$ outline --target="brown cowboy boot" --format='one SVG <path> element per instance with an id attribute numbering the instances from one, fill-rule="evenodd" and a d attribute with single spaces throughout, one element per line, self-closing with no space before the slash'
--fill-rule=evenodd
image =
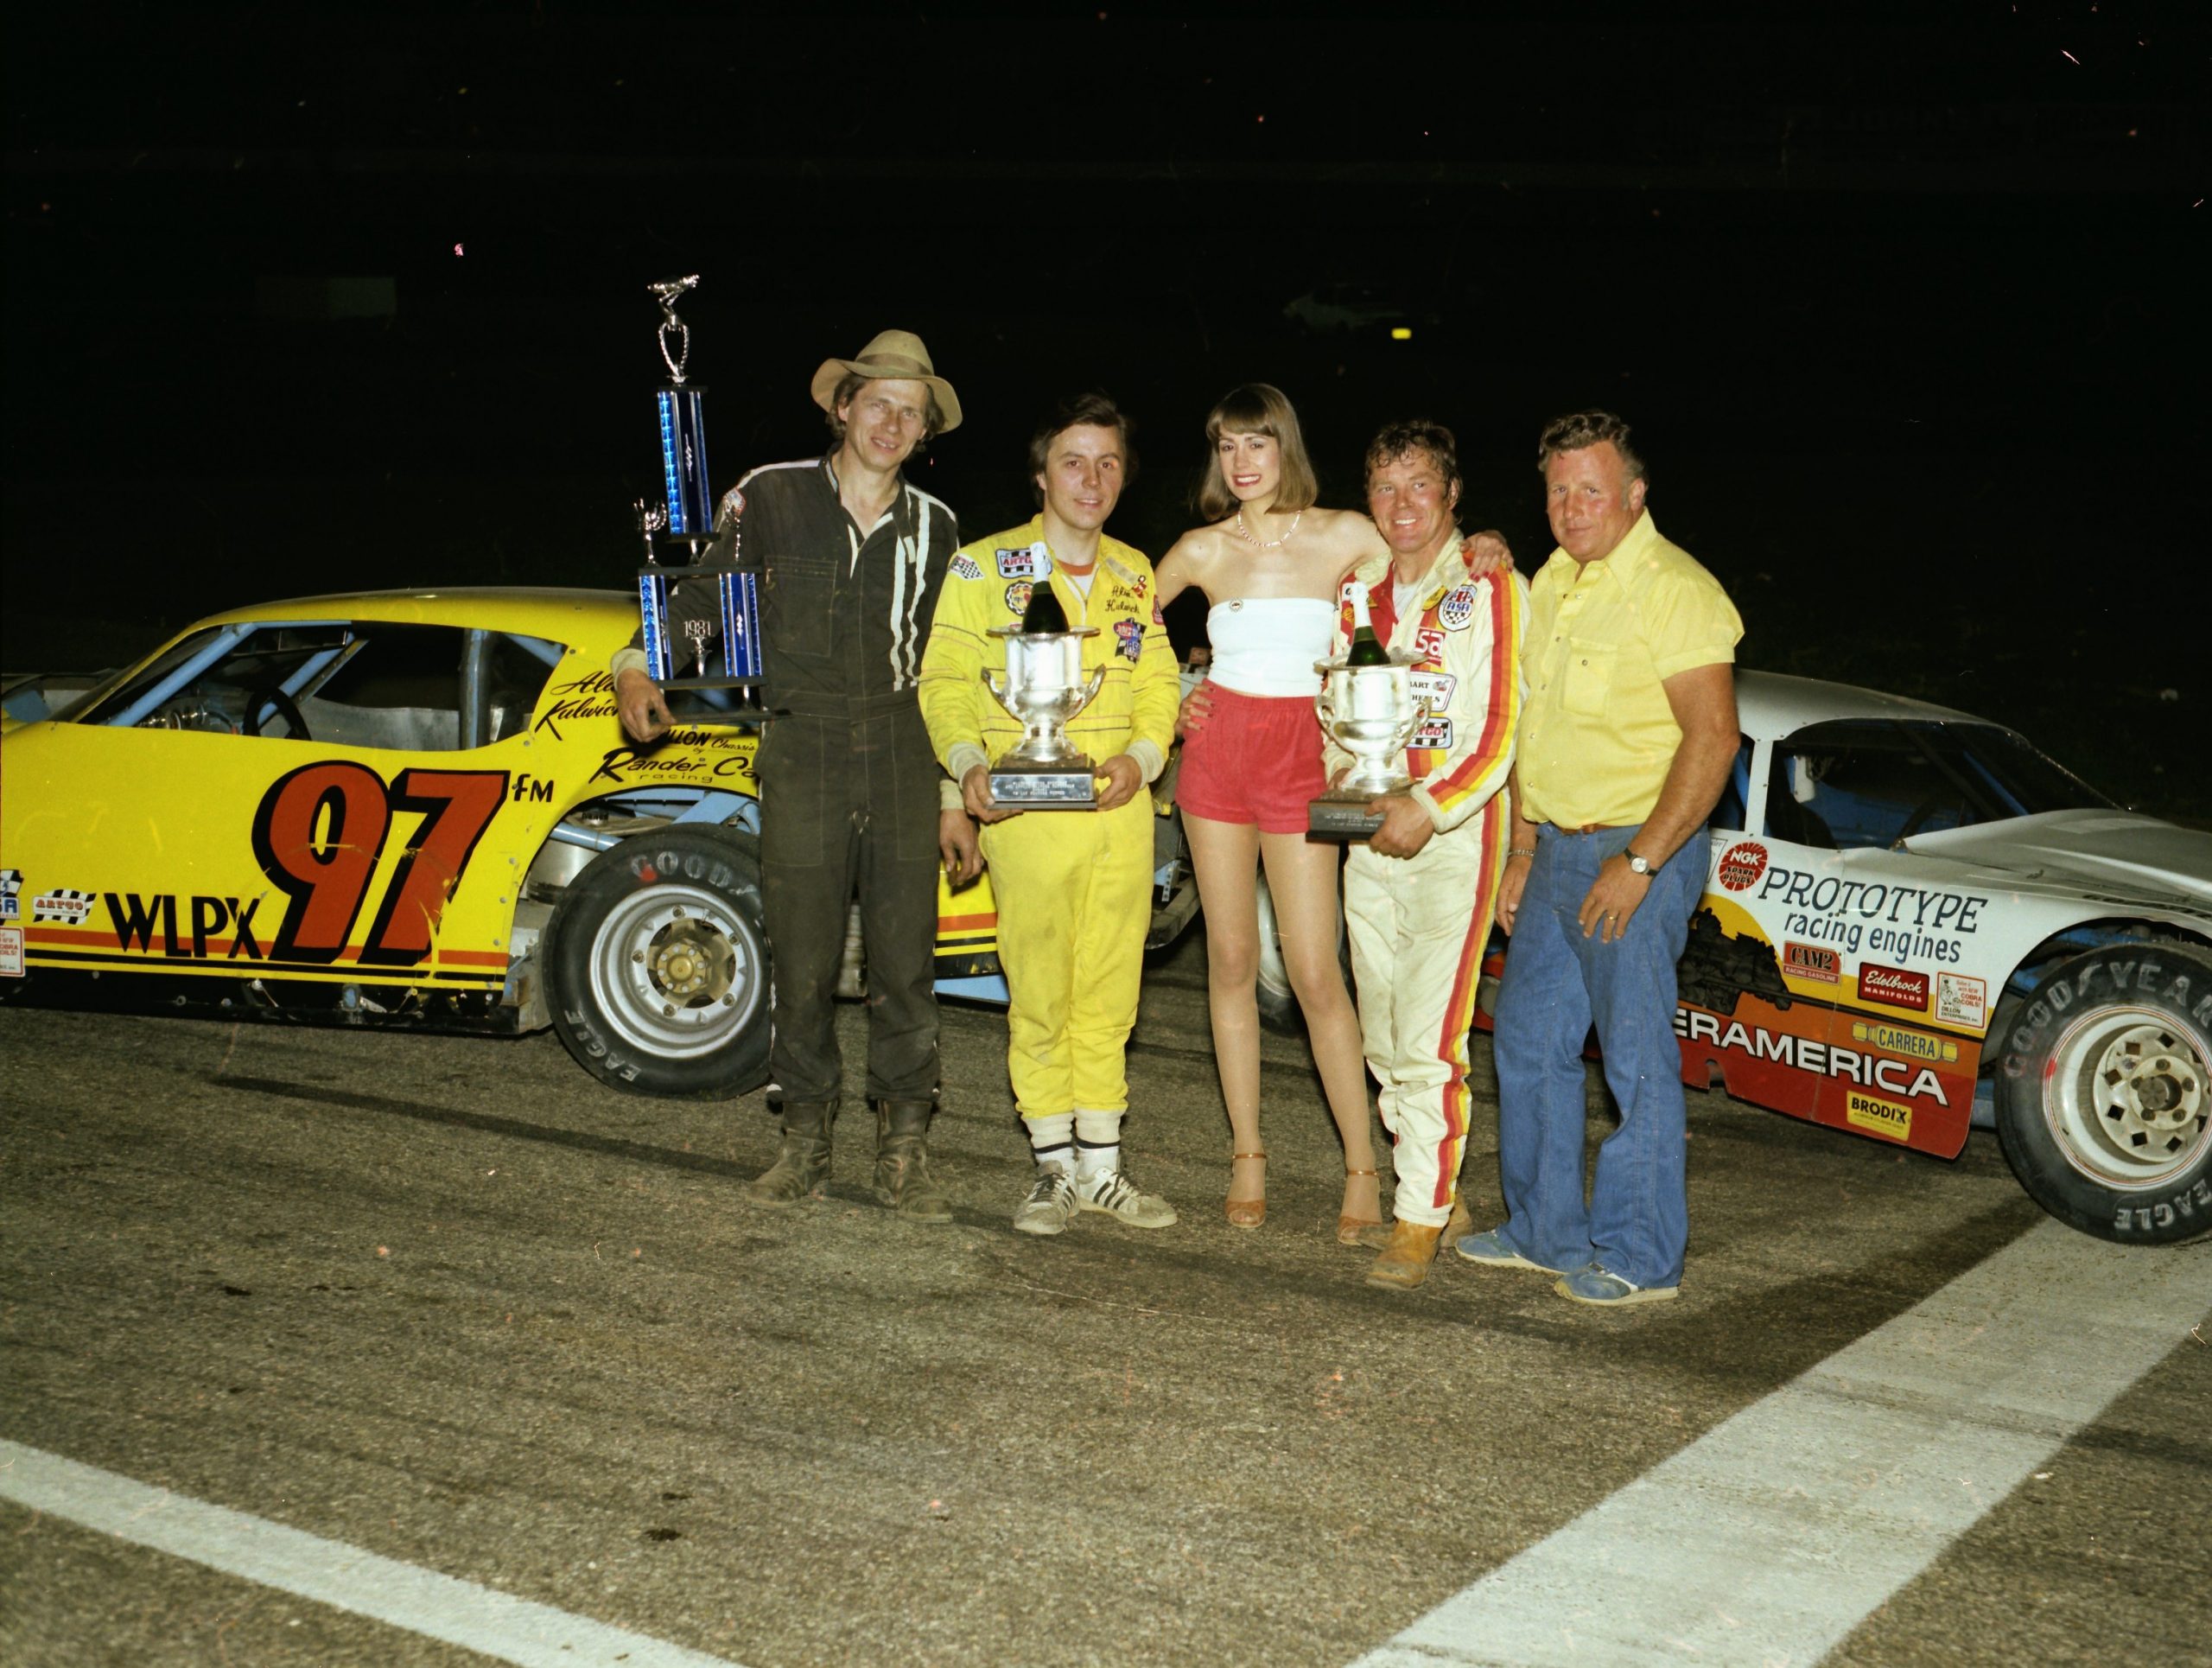
<path id="1" fill-rule="evenodd" d="M 822 1198 L 831 1164 L 830 1128 L 837 1107 L 835 1102 L 785 1103 L 782 1117 L 782 1138 L 778 1159 L 768 1169 L 747 1185 L 747 1194 L 757 1201 L 777 1206 L 789 1206 L 807 1198 Z"/>
<path id="2" fill-rule="evenodd" d="M 1369 1285 L 1389 1289 L 1410 1290 L 1421 1285 L 1435 1257 L 1442 1227 L 1438 1225 L 1421 1225 L 1401 1219 L 1395 1221 L 1390 1244 L 1376 1259 L 1364 1279 Z"/>
<path id="3" fill-rule="evenodd" d="M 934 1106 L 930 1100 L 887 1100 L 877 1103 L 878 1144 L 874 1189 L 878 1199 L 902 1218 L 917 1223 L 945 1224 L 954 1219 L 948 1197 L 929 1175 L 925 1133 Z"/>

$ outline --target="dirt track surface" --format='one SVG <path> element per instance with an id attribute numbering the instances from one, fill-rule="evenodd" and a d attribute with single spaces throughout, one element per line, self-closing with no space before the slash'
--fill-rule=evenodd
<path id="1" fill-rule="evenodd" d="M 638 1101 L 601 1090 L 547 1036 L 508 1043 L 0 1011 L 6 1301 L 0 1438 L 741 1663 L 1345 1663 L 2042 1223 L 1986 1136 L 1944 1165 L 1709 1097 L 1693 1097 L 1690 1270 L 1679 1302 L 1618 1315 L 1566 1304 L 1541 1277 L 1445 1263 L 1416 1295 L 1365 1289 L 1363 1254 L 1333 1243 L 1339 1158 L 1300 1044 L 1268 1041 L 1270 1216 L 1255 1233 L 1221 1219 L 1229 1143 L 1211 1075 L 1199 945 L 1152 971 L 1131 1067 L 1130 1170 L 1183 1212 L 1177 1226 L 1146 1234 L 1089 1214 L 1052 1241 L 1010 1231 L 1030 1169 L 1004 1083 L 1001 1015 L 947 1007 L 946 1103 L 934 1147 L 959 1218 L 950 1227 L 907 1227 L 868 1196 L 872 1128 L 848 1111 L 829 1200 L 779 1213 L 740 1194 L 775 1148 L 763 1105 Z M 2212 1473 L 2212 1352 L 2182 1330 L 2162 1360 L 1843 1639 L 1832 1659 L 1853 1664 L 2186 1658 L 2202 1649 Z M 0 1656 L 11 1663 L 446 1663 L 467 1651 L 0 1503 Z M 1495 1219 L 1495 1110 L 1485 1085 L 1466 1174 L 1479 1223 Z M 858 1064 L 861 1013 L 846 1010 L 848 1063 Z"/>

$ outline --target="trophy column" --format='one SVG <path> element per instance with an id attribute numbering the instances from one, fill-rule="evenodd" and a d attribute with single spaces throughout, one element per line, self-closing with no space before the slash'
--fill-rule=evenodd
<path id="1" fill-rule="evenodd" d="M 657 392 L 663 487 L 661 502 L 638 501 L 635 507 L 646 559 L 637 576 L 648 674 L 665 690 L 739 690 L 740 710 L 716 717 L 741 722 L 760 718 L 759 687 L 762 680 L 758 566 L 745 564 L 711 570 L 718 592 L 715 619 L 685 621 L 686 643 L 676 644 L 669 614 L 672 587 L 689 577 L 696 584 L 708 575 L 687 575 L 715 536 L 705 447 L 702 388 L 685 381 L 690 332 L 675 311 L 675 302 L 699 282 L 696 275 L 649 285 L 662 310 L 658 344 L 670 378 Z M 719 626 L 720 651 L 710 659 L 709 644 Z"/>

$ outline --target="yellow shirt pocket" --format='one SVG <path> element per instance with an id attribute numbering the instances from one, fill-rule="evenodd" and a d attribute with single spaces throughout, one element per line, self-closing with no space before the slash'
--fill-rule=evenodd
<path id="1" fill-rule="evenodd" d="M 1580 717 L 1597 719 L 1605 716 L 1618 656 L 1618 646 L 1570 637 L 1560 699 L 1566 711 Z"/>

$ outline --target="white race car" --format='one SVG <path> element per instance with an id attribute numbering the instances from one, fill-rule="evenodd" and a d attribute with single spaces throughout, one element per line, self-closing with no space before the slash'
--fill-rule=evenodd
<path id="1" fill-rule="evenodd" d="M 1942 1156 L 1957 1156 L 1973 1124 L 1993 1122 L 2006 1158 L 2030 1195 L 2069 1226 L 2121 1243 L 2174 1242 L 2212 1232 L 2212 836 L 2118 807 L 2010 730 L 1966 714 L 1847 685 L 1746 672 L 1738 677 L 1743 747 L 1712 827 L 1710 880 L 1681 964 L 1677 1027 L 1685 1080 L 1795 1115 Z"/>

